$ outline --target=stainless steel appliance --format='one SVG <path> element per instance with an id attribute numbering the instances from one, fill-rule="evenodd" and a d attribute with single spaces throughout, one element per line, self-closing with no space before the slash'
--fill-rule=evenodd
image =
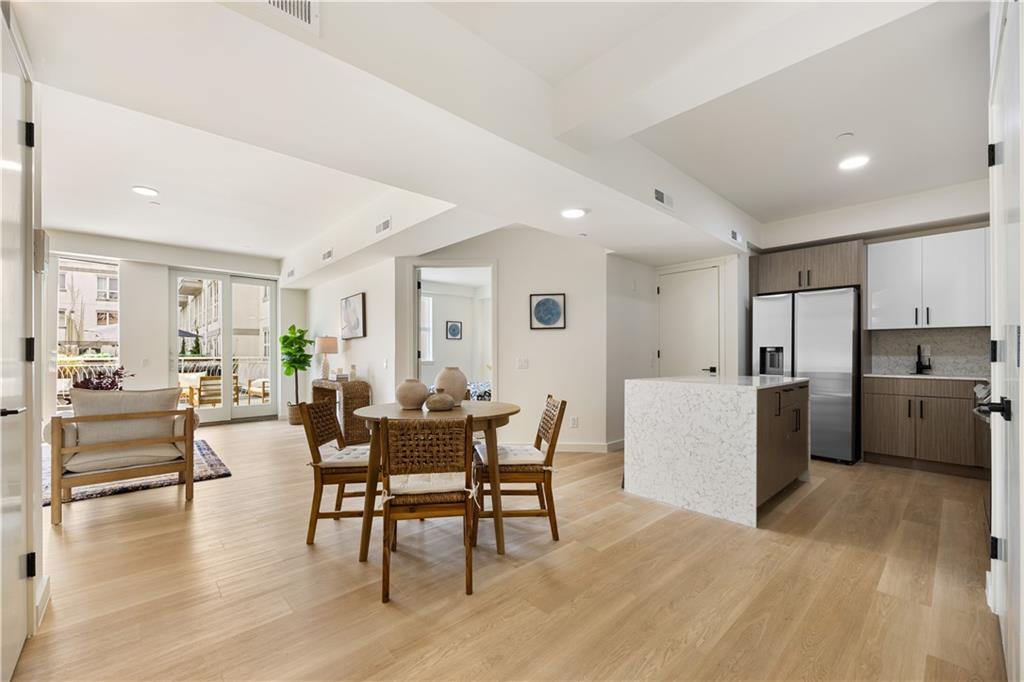
<path id="1" fill-rule="evenodd" d="M 812 456 L 851 463 L 859 459 L 857 432 L 858 402 L 859 335 L 858 292 L 854 287 L 754 297 L 752 307 L 752 370 L 754 374 L 780 374 L 810 379 L 810 427 Z"/>

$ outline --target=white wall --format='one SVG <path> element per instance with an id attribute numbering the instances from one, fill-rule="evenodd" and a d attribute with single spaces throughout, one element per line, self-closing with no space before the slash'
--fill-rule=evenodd
<path id="1" fill-rule="evenodd" d="M 330 358 L 332 368 L 348 367 L 352 364 L 356 365 L 357 376 L 371 383 L 374 403 L 393 402 L 396 382 L 395 367 L 395 259 L 385 259 L 376 264 L 317 285 L 307 291 L 307 322 L 310 338 L 321 335 L 340 336 L 340 303 L 342 298 L 362 292 L 366 293 L 366 337 L 340 342 L 340 353 Z M 306 377 L 306 387 L 311 379 L 319 376 L 320 357 L 315 355 L 310 376 Z"/>
<path id="2" fill-rule="evenodd" d="M 938 188 L 770 223 L 761 226 L 756 237 L 750 240 L 762 248 L 774 248 L 783 246 L 917 226 L 944 223 L 968 223 L 987 215 L 989 210 L 988 180 L 984 179 L 951 186 Z"/>
<path id="3" fill-rule="evenodd" d="M 581 239 L 568 239 L 530 228 L 515 227 L 498 230 L 439 250 L 403 263 L 400 281 L 410 280 L 413 262 L 420 265 L 465 263 L 496 262 L 497 284 L 493 299 L 496 305 L 498 349 L 495 381 L 496 399 L 519 404 L 523 411 L 498 432 L 499 441 L 521 443 L 532 442 L 548 392 L 569 402 L 560 441 L 563 446 L 602 451 L 606 446 L 606 340 L 607 327 L 606 256 L 604 250 Z M 529 326 L 529 294 L 566 292 L 566 330 L 531 330 Z M 406 356 L 405 334 L 411 336 L 411 296 L 402 295 L 399 302 L 399 347 L 403 363 L 412 363 Z M 571 417 L 579 417 L 579 428 L 570 428 Z M 518 369 L 519 359 L 528 363 L 528 369 Z"/>
<path id="4" fill-rule="evenodd" d="M 607 257 L 607 378 L 606 417 L 607 439 L 611 448 L 620 448 L 624 437 L 624 380 L 657 375 L 656 362 L 658 315 L 658 306 L 656 292 L 657 280 L 655 268 L 612 255 Z"/>

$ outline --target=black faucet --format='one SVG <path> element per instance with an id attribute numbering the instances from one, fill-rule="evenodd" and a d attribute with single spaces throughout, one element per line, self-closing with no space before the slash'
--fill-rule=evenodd
<path id="1" fill-rule="evenodd" d="M 923 362 L 922 349 L 922 345 L 917 345 L 916 374 L 921 375 L 932 370 L 931 361 L 927 363 Z"/>

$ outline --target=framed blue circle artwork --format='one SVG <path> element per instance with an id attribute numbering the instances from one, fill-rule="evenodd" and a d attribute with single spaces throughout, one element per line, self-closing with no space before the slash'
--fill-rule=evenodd
<path id="1" fill-rule="evenodd" d="M 463 325 L 462 321 L 446 321 L 445 327 L 446 331 L 446 339 L 451 340 L 461 340 L 463 332 Z"/>
<path id="2" fill-rule="evenodd" d="M 564 293 L 557 294 L 530 294 L 530 323 L 531 329 L 566 329 L 566 314 L 565 301 L 566 297 Z"/>

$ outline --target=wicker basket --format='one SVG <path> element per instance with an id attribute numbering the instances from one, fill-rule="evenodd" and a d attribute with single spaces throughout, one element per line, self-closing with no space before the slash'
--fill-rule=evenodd
<path id="1" fill-rule="evenodd" d="M 288 421 L 289 425 L 302 425 L 303 423 L 299 408 L 297 404 L 288 403 L 287 407 Z"/>

